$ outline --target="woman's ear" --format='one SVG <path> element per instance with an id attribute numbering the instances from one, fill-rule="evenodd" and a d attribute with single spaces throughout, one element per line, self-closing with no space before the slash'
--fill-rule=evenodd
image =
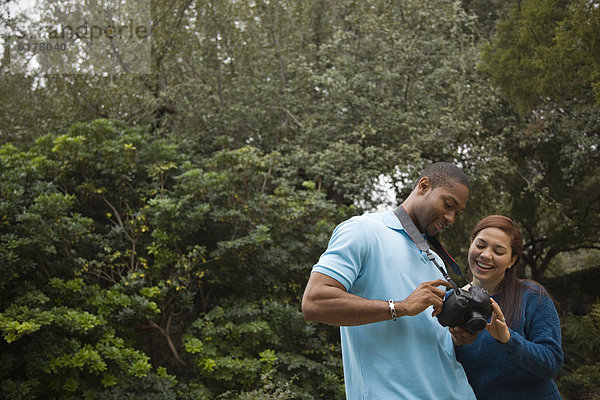
<path id="1" fill-rule="evenodd" d="M 509 269 L 514 266 L 518 258 L 517 254 L 516 256 L 515 254 L 511 259 L 510 265 L 506 268 Z"/>

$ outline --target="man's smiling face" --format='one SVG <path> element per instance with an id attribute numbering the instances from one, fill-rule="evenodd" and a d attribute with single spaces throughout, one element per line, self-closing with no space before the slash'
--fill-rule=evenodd
<path id="1" fill-rule="evenodd" d="M 430 185 L 422 189 L 422 199 L 416 215 L 416 224 L 420 231 L 429 235 L 434 236 L 455 222 L 456 218 L 465 208 L 468 197 L 469 191 L 467 187 L 459 183 L 455 183 L 450 186 L 439 186 L 432 189 Z"/>

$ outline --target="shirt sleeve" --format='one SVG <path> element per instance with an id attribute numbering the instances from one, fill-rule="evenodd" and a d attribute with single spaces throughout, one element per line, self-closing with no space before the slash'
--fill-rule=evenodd
<path id="1" fill-rule="evenodd" d="M 327 248 L 313 268 L 312 272 L 319 272 L 339 281 L 348 291 L 361 272 L 361 267 L 368 251 L 368 246 L 364 229 L 359 218 L 353 217 L 337 226 L 333 233 Z"/>
<path id="2" fill-rule="evenodd" d="M 551 379 L 558 373 L 563 363 L 564 357 L 561 345 L 561 334 L 559 317 L 553 302 L 548 296 L 530 292 L 523 298 L 528 302 L 523 305 L 525 309 L 525 324 L 524 335 L 511 330 L 511 337 L 507 343 L 503 345 L 511 361 L 530 373 L 542 379 Z"/>

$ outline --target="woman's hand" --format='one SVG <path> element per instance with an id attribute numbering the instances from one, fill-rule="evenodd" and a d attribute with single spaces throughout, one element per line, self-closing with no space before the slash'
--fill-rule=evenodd
<path id="1" fill-rule="evenodd" d="M 461 346 L 470 344 L 476 339 L 478 332 L 470 333 L 464 329 L 459 327 L 450 327 L 449 330 L 452 336 L 452 339 L 454 346 Z"/>
<path id="2" fill-rule="evenodd" d="M 490 298 L 491 303 L 493 311 L 491 318 L 491 322 L 487 324 L 486 328 L 490 335 L 500 342 L 505 343 L 509 341 L 511 335 L 503 314 L 502 311 L 497 303 L 494 299 Z"/>

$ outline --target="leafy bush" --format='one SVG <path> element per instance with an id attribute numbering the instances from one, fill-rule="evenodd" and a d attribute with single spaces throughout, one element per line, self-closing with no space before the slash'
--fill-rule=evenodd
<path id="1" fill-rule="evenodd" d="M 339 348 L 336 337 L 330 337 L 326 331 L 319 332 L 316 327 L 305 323 L 299 310 L 294 307 L 276 302 L 267 302 L 263 305 L 249 304 L 218 307 L 193 323 L 183 339 L 184 347 L 193 360 L 193 372 L 215 392 L 247 393 L 243 397 L 264 395 L 284 397 L 292 394 L 299 399 L 313 399 L 316 392 L 330 399 L 343 398 L 344 392 L 341 376 L 341 362 Z"/>
<path id="2" fill-rule="evenodd" d="M 300 312 L 302 284 L 344 208 L 335 208 L 313 184 L 298 190 L 284 177 L 291 169 L 277 152 L 266 154 L 251 146 L 217 152 L 210 157 L 194 160 L 167 139 L 144 136 L 144 132 L 110 119 L 74 124 L 66 134 L 42 136 L 31 148 L 0 147 L 0 273 L 0 397 L 12 400 L 44 398 L 116 398 L 212 399 L 218 395 L 275 398 L 315 398 L 324 393 L 331 399 L 343 396 L 340 359 L 337 329 L 306 324 Z"/>
<path id="3" fill-rule="evenodd" d="M 578 368 L 576 371 L 569 375 L 564 377 L 558 381 L 558 385 L 565 400 L 577 400 L 597 398 L 592 396 L 600 396 L 600 370 L 597 366 L 585 365 Z"/>
<path id="4" fill-rule="evenodd" d="M 600 363 L 600 301 L 591 306 L 591 310 L 589 314 L 582 316 L 568 315 L 564 323 L 563 347 L 565 354 L 565 365 L 563 369 L 566 373 L 556 380 L 564 399 L 581 400 L 600 395 L 600 371 L 598 367 Z"/>

